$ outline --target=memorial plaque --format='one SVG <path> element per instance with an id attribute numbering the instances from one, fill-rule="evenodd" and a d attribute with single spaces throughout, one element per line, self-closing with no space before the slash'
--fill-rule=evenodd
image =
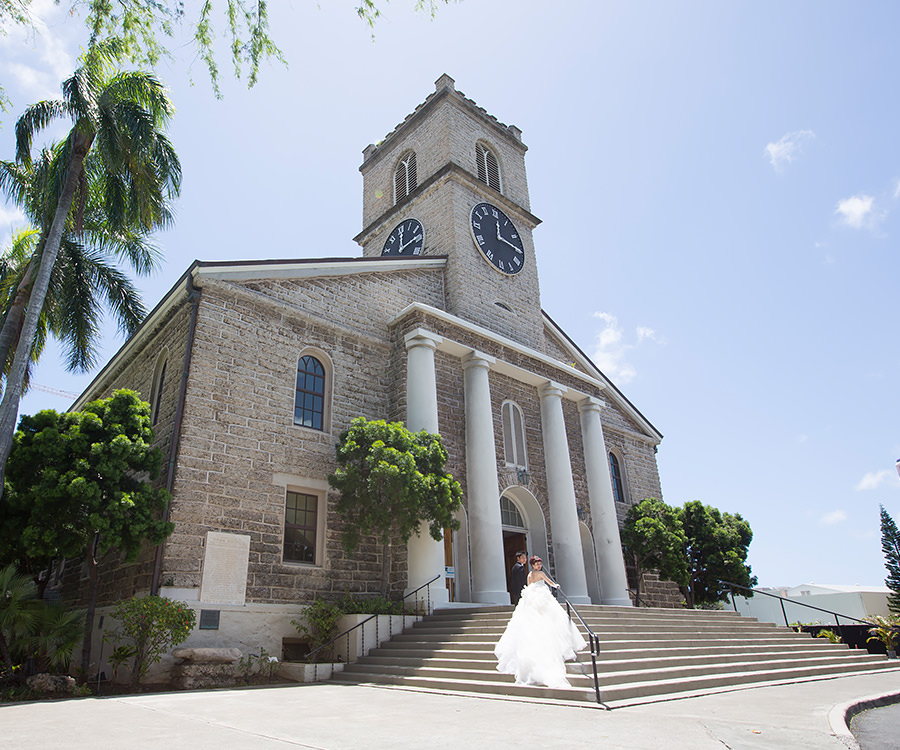
<path id="1" fill-rule="evenodd" d="M 200 601 L 206 603 L 238 605 L 245 605 L 250 542 L 250 536 L 217 532 L 208 532 L 201 581 Z"/>

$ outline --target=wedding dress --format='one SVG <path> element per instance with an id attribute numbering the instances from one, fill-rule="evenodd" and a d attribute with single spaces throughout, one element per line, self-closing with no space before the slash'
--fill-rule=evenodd
<path id="1" fill-rule="evenodd" d="M 576 652 L 585 648 L 586 642 L 563 609 L 552 596 L 547 585 L 540 580 L 525 587 L 506 629 L 493 650 L 498 660 L 497 671 L 515 676 L 517 684 L 542 684 L 552 688 L 570 686 L 566 678 L 565 660 L 574 658 Z"/>

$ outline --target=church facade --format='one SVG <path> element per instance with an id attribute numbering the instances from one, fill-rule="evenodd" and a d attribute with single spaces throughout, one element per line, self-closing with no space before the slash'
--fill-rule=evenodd
<path id="1" fill-rule="evenodd" d="M 662 436 L 541 309 L 537 257 L 532 234 L 539 221 L 531 212 L 521 131 L 502 123 L 457 91 L 451 77 L 441 76 L 433 93 L 388 136 L 363 151 L 363 229 L 355 238 L 362 248 L 361 257 L 223 262 L 195 261 L 72 408 L 127 386 L 150 402 L 158 444 L 169 460 L 162 480 L 174 495 L 167 513 L 176 530 L 161 546 L 131 566 L 107 561 L 100 604 L 151 591 L 186 601 L 201 611 L 215 612 L 215 627 L 196 631 L 188 645 L 258 646 L 280 654 L 280 639 L 295 633 L 289 622 L 317 595 L 378 592 L 381 580 L 381 548 L 373 542 L 349 557 L 340 546 L 340 523 L 326 477 L 335 470 L 335 442 L 354 417 L 404 422 L 410 429 L 440 432 L 449 455 L 447 468 L 464 488 L 459 530 L 437 543 L 424 532 L 393 557 L 392 589 L 408 592 L 429 581 L 432 601 L 509 604 L 507 576 L 518 548 L 541 556 L 573 602 L 630 605 L 618 528 L 630 504 L 661 493 L 655 455 Z"/>

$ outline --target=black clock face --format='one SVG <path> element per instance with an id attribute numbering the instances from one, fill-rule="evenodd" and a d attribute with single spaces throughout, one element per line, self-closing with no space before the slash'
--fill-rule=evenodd
<path id="1" fill-rule="evenodd" d="M 489 203 L 479 203 L 471 210 L 471 225 L 474 241 L 487 261 L 499 271 L 508 275 L 514 275 L 523 269 L 525 257 L 523 243 L 516 227 L 503 211 Z"/>
<path id="2" fill-rule="evenodd" d="M 382 256 L 397 255 L 420 255 L 424 246 L 424 227 L 420 221 L 413 218 L 404 220 L 392 230 L 383 247 Z"/>

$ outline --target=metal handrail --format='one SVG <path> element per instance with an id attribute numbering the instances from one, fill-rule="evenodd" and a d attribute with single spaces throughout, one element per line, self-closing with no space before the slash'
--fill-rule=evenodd
<path id="1" fill-rule="evenodd" d="M 422 589 L 426 589 L 425 598 L 425 614 L 430 614 L 433 610 L 430 593 L 430 586 L 442 577 L 439 573 L 432 579 L 406 594 L 399 602 L 401 609 L 400 614 L 403 618 L 403 628 L 406 628 L 406 617 L 413 617 L 420 618 L 424 616 L 418 609 L 419 599 L 418 594 Z M 306 655 L 307 662 L 311 661 L 312 656 L 326 647 L 332 646 L 343 638 L 347 637 L 347 653 L 349 661 L 350 647 L 350 633 L 359 628 L 363 628 L 361 632 L 362 641 L 361 646 L 361 651 L 365 652 L 365 632 L 364 625 L 379 616 L 374 614 L 325 643 L 310 652 Z M 416 595 L 415 604 L 416 615 L 408 615 L 402 605 L 412 595 Z M 393 637 L 393 616 L 389 616 L 388 625 L 389 630 L 388 639 Z M 379 642 L 378 622 L 376 618 L 375 626 L 375 637 L 376 647 Z M 318 662 L 312 662 L 314 666 L 314 672 L 313 679 L 317 681 Z"/>
<path id="2" fill-rule="evenodd" d="M 784 602 L 786 601 L 793 604 L 829 614 L 834 616 L 839 637 L 843 637 L 839 618 L 843 617 L 844 619 L 871 626 L 870 622 L 811 605 L 794 599 L 790 599 L 761 590 L 725 581 L 720 580 L 719 583 L 729 587 L 729 591 L 733 605 L 734 611 L 739 613 L 736 604 L 734 592 L 735 588 L 775 598 L 780 600 L 782 612 L 784 618 L 785 626 L 790 627 L 786 613 Z"/>
<path id="3" fill-rule="evenodd" d="M 599 680 L 597 668 L 597 657 L 599 654 L 599 638 L 589 626 L 575 606 L 570 601 L 561 587 L 557 587 L 556 591 L 562 596 L 566 603 L 566 611 L 570 619 L 573 612 L 587 632 L 589 641 L 592 664 L 595 694 L 597 703 L 606 707 L 601 698 L 601 694 L 599 686 Z"/>

